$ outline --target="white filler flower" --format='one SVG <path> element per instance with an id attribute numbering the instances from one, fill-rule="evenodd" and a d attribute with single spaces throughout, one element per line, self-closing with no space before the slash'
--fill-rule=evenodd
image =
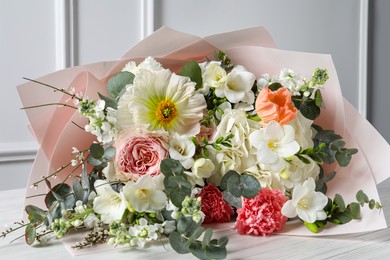
<path id="1" fill-rule="evenodd" d="M 313 223 L 317 220 L 324 220 L 327 216 L 323 208 L 328 204 L 328 199 L 323 193 L 315 191 L 315 183 L 313 178 L 309 178 L 301 185 L 297 185 L 294 189 L 292 195 L 292 199 L 287 201 L 282 208 L 282 214 L 289 218 L 293 218 L 297 216 L 304 221 L 309 223 Z"/>
<path id="2" fill-rule="evenodd" d="M 192 167 L 194 163 L 194 159 L 192 157 L 194 156 L 196 147 L 195 146 L 191 139 L 187 136 L 174 133 L 170 142 L 169 143 L 169 154 L 171 158 L 177 160 L 182 164 L 185 169 L 188 169 Z"/>

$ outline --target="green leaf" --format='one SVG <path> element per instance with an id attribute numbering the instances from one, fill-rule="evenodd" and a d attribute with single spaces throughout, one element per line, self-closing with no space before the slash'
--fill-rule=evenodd
<path id="1" fill-rule="evenodd" d="M 373 199 L 372 198 L 369 202 L 369 207 L 371 210 L 375 208 L 376 204 L 375 200 Z"/>
<path id="2" fill-rule="evenodd" d="M 93 143 L 90 147 L 90 155 L 95 159 L 96 159 L 100 160 L 104 155 L 104 150 L 103 146 L 99 145 L 101 144 Z"/>
<path id="3" fill-rule="evenodd" d="M 191 188 L 190 188 L 183 186 L 176 186 L 172 188 L 170 192 L 170 198 L 172 202 L 176 207 L 180 208 L 182 207 L 182 203 L 185 198 L 186 197 L 191 195 Z"/>
<path id="4" fill-rule="evenodd" d="M 361 212 L 359 203 L 353 202 L 350 205 L 349 203 L 349 208 L 353 219 L 360 219 L 361 217 Z"/>
<path id="5" fill-rule="evenodd" d="M 87 159 L 89 164 L 93 166 L 98 166 L 102 164 L 104 162 L 99 159 L 96 159 L 90 154 Z"/>
<path id="6" fill-rule="evenodd" d="M 193 61 L 189 61 L 181 70 L 178 74 L 179 75 L 188 77 L 192 80 L 191 81 L 196 83 L 196 90 L 202 87 L 203 82 L 202 81 L 202 73 L 201 68 L 200 68 L 198 63 L 197 62 L 192 60 Z"/>
<path id="7" fill-rule="evenodd" d="M 116 151 L 116 150 L 113 146 L 109 146 L 104 149 L 104 153 L 103 157 L 105 162 L 111 161 L 115 155 Z"/>
<path id="8" fill-rule="evenodd" d="M 190 245 L 189 248 L 190 252 L 199 259 L 204 260 L 213 259 L 206 254 L 206 250 L 203 247 L 201 243 L 202 242 L 196 241 Z"/>
<path id="9" fill-rule="evenodd" d="M 324 176 L 324 181 L 327 182 L 331 181 L 335 176 L 336 174 L 336 172 L 332 172 L 327 174 Z"/>
<path id="10" fill-rule="evenodd" d="M 184 235 L 191 234 L 201 225 L 201 222 L 197 223 L 198 222 L 193 221 L 192 217 L 180 217 L 177 223 L 177 230 L 179 233 Z"/>
<path id="11" fill-rule="evenodd" d="M 223 196 L 223 197 L 225 200 L 227 202 L 232 206 L 238 209 L 241 208 L 242 208 L 242 198 L 240 197 L 236 197 L 232 195 L 229 191 L 226 190 L 222 192 Z"/>
<path id="12" fill-rule="evenodd" d="M 107 97 L 98 92 L 98 95 L 100 99 L 105 101 L 105 106 L 108 107 L 112 108 L 116 110 L 117 108 L 117 102 L 116 100 L 109 97 Z"/>
<path id="13" fill-rule="evenodd" d="M 334 200 L 334 202 L 338 207 L 341 212 L 344 212 L 346 208 L 345 209 L 345 204 L 343 199 L 341 195 L 337 194 L 336 193 Z"/>
<path id="14" fill-rule="evenodd" d="M 259 192 L 261 188 L 261 186 L 259 182 L 254 176 L 247 174 L 243 174 L 240 178 L 240 186 L 242 190 L 242 196 L 246 197 L 247 198 L 252 198 L 256 196 Z"/>
<path id="15" fill-rule="evenodd" d="M 323 101 L 322 95 L 320 90 L 317 90 L 315 93 L 315 104 L 318 108 L 319 107 L 322 105 Z"/>
<path id="16" fill-rule="evenodd" d="M 351 221 L 352 219 L 352 215 L 350 211 L 345 211 L 338 214 L 333 214 L 330 219 L 329 221 L 336 224 L 345 224 Z"/>
<path id="17" fill-rule="evenodd" d="M 72 209 L 75 204 L 76 200 L 71 187 L 68 185 L 64 183 L 60 183 L 52 188 L 52 190 L 47 194 L 45 198 L 45 202 L 47 207 L 50 208 L 52 204 L 56 201 L 60 202 L 61 209 Z"/>
<path id="18" fill-rule="evenodd" d="M 362 204 L 363 203 L 368 203 L 369 201 L 369 199 L 367 195 L 361 190 L 359 190 L 356 195 L 356 198 L 358 202 Z"/>
<path id="19" fill-rule="evenodd" d="M 165 159 L 161 162 L 160 167 L 161 171 L 164 175 L 166 177 L 178 175 L 183 175 L 184 171 L 184 169 L 182 165 L 181 165 L 179 161 L 170 158 L 166 158 L 168 159 Z"/>
<path id="20" fill-rule="evenodd" d="M 345 144 L 346 144 L 345 141 L 342 140 L 342 139 L 338 139 L 334 141 L 329 144 L 330 145 L 330 149 L 334 150 L 336 151 L 341 149 L 344 148 Z"/>
<path id="21" fill-rule="evenodd" d="M 34 242 L 36 238 L 36 228 L 30 224 L 26 226 L 25 233 L 25 240 L 28 245 L 32 245 Z"/>
<path id="22" fill-rule="evenodd" d="M 206 254 L 208 258 L 206 259 L 225 259 L 227 255 L 227 252 L 226 247 L 224 247 L 209 245 L 211 246 L 206 247 Z"/>
<path id="23" fill-rule="evenodd" d="M 200 237 L 205 229 L 204 227 L 200 226 L 191 234 L 186 243 L 187 246 L 191 246 L 189 245 L 192 244 L 196 239 Z"/>
<path id="24" fill-rule="evenodd" d="M 240 185 L 240 175 L 231 175 L 227 182 L 227 189 L 233 196 L 237 197 L 241 197 L 242 193 L 242 191 Z"/>
<path id="25" fill-rule="evenodd" d="M 27 205 L 25 208 L 26 213 L 28 214 L 28 218 L 31 223 L 35 223 L 44 221 L 45 217 L 46 219 L 47 211 L 41 209 L 33 205 Z"/>
<path id="26" fill-rule="evenodd" d="M 182 254 L 186 254 L 190 252 L 188 247 L 186 245 L 186 241 L 179 232 L 175 231 L 169 235 L 169 241 L 171 246 L 177 253 Z"/>
<path id="27" fill-rule="evenodd" d="M 229 238 L 227 237 L 222 237 L 218 239 L 217 243 L 220 247 L 224 247 L 228 244 Z"/>
<path id="28" fill-rule="evenodd" d="M 79 200 L 83 201 L 84 193 L 83 189 L 80 183 L 77 179 L 78 178 L 73 178 L 73 190 L 75 197 L 76 201 Z"/>
<path id="29" fill-rule="evenodd" d="M 227 172 L 226 173 L 221 180 L 220 186 L 221 190 L 226 190 L 227 188 L 227 183 L 230 177 L 234 175 L 235 176 L 237 176 L 233 178 L 236 178 L 240 176 L 239 173 L 233 170 L 230 170 Z"/>
<path id="30" fill-rule="evenodd" d="M 339 151 L 337 151 L 335 155 L 335 157 L 338 163 L 341 167 L 345 167 L 349 165 L 350 161 L 352 158 L 352 156 L 350 154 Z"/>
<path id="31" fill-rule="evenodd" d="M 203 244 L 207 246 L 209 245 L 213 232 L 211 228 L 207 228 L 204 233 L 203 240 Z"/>
<path id="32" fill-rule="evenodd" d="M 278 90 L 278 89 L 283 87 L 280 83 L 276 82 L 271 84 L 268 86 L 268 89 L 272 90 L 270 91 L 274 91 Z"/>
<path id="33" fill-rule="evenodd" d="M 315 120 L 320 114 L 320 108 L 315 105 L 315 102 L 301 102 L 300 106 L 298 107 L 303 116 L 311 120 Z"/>
<path id="34" fill-rule="evenodd" d="M 127 85 L 132 84 L 134 79 L 134 74 L 130 73 L 131 72 L 123 71 L 125 72 L 120 72 L 115 75 L 108 80 L 106 87 L 108 93 L 111 97 L 116 98 L 123 94 Z"/>

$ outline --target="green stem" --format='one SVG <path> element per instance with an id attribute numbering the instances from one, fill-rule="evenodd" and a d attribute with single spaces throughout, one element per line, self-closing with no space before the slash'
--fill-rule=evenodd
<path id="1" fill-rule="evenodd" d="M 63 103 L 46 103 L 48 104 L 43 104 L 39 105 L 31 106 L 21 108 L 22 110 L 29 109 L 38 108 L 47 106 L 51 106 L 55 105 L 56 106 L 67 107 L 75 109 L 77 109 L 77 107 L 73 106 Z"/>

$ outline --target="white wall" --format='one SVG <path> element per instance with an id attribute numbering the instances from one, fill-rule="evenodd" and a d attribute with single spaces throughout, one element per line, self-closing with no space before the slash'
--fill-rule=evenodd
<path id="1" fill-rule="evenodd" d="M 22 77 L 37 77 L 68 66 L 118 58 L 128 49 L 142 38 L 161 26 L 166 25 L 178 30 L 203 36 L 252 26 L 263 25 L 270 31 L 279 47 L 291 50 L 326 53 L 332 54 L 344 94 L 351 102 L 365 113 L 366 88 L 365 69 L 367 65 L 366 52 L 366 20 L 368 12 L 368 0 L 333 0 L 325 2 L 321 0 L 276 0 L 272 1 L 258 0 L 132 0 L 82 0 L 1 0 L 0 5 L 0 70 L 2 77 L 0 111 L 0 176 L 4 179 L 0 183 L 0 189 L 24 187 L 36 148 L 34 141 L 25 127 L 27 120 L 23 112 L 19 110 L 21 106 L 15 86 L 23 82 Z"/>

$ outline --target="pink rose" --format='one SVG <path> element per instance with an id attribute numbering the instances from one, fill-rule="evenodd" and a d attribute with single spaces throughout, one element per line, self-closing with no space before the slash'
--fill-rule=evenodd
<path id="1" fill-rule="evenodd" d="M 154 176 L 160 174 L 160 164 L 163 159 L 168 157 L 168 153 L 162 144 L 162 140 L 156 136 L 136 131 L 132 133 L 125 133 L 119 136 L 115 144 L 116 150 L 115 163 L 116 171 L 126 179 L 131 180 L 135 180 L 144 175 L 149 175 Z"/>
<path id="2" fill-rule="evenodd" d="M 240 234 L 249 234 L 257 236 L 270 236 L 271 233 L 281 230 L 288 219 L 281 213 L 281 209 L 288 198 L 283 193 L 276 189 L 262 188 L 256 197 L 250 199 L 244 198 L 242 208 L 237 210 L 238 216 L 234 228 Z"/>
<path id="3" fill-rule="evenodd" d="M 209 184 L 201 190 L 197 197 L 201 197 L 201 211 L 205 214 L 205 218 L 203 223 L 207 223 L 218 222 L 216 223 L 229 222 L 230 220 L 230 216 L 234 214 L 233 208 L 223 199 L 222 192 L 212 184 Z"/>
<path id="4" fill-rule="evenodd" d="M 297 116 L 297 110 L 292 102 L 291 96 L 291 92 L 286 88 L 282 87 L 275 91 L 271 91 L 271 90 L 267 88 L 263 88 L 260 92 L 256 100 L 255 106 L 257 114 L 261 118 L 263 126 L 267 125 L 271 121 L 277 121 L 281 125 L 287 124 Z"/>

